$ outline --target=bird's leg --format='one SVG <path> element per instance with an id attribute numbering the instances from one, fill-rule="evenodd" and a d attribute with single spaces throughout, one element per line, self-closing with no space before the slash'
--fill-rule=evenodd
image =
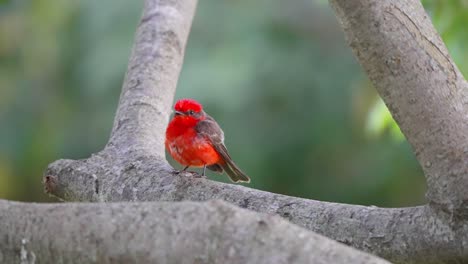
<path id="1" fill-rule="evenodd" d="M 188 173 L 192 175 L 192 177 L 197 178 L 206 178 L 205 174 L 206 170 L 206 165 L 204 165 L 203 170 L 203 174 L 201 175 L 192 171 L 187 171 L 187 169 L 191 166 L 187 166 L 182 170 L 178 171 L 177 174 L 184 174 Z"/>
<path id="2" fill-rule="evenodd" d="M 180 174 L 184 172 L 186 172 L 186 170 L 191 166 L 186 166 L 183 170 L 177 171 L 178 170 L 174 171 L 177 173 L 175 174 Z"/>
<path id="3" fill-rule="evenodd" d="M 203 168 L 202 178 L 203 177 L 205 176 L 206 168 L 206 163 Z"/>

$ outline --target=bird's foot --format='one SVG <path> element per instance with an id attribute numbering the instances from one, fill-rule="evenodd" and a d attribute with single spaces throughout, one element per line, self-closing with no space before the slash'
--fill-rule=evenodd
<path id="1" fill-rule="evenodd" d="M 174 173 L 172 174 L 186 176 L 196 173 L 197 172 L 192 171 L 182 170 L 174 170 Z"/>
<path id="2" fill-rule="evenodd" d="M 200 178 L 207 179 L 207 176 L 205 175 L 200 174 L 195 172 L 192 176 L 192 177 L 196 178 Z"/>
<path id="3" fill-rule="evenodd" d="M 207 178 L 207 177 L 198 173 L 194 171 L 181 170 L 179 171 L 175 171 L 174 174 L 177 175 L 188 177 L 197 178 Z"/>

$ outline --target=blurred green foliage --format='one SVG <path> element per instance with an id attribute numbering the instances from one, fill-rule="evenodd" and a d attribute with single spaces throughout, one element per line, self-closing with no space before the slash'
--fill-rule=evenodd
<path id="1" fill-rule="evenodd" d="M 252 187 L 273 192 L 330 201 L 391 206 L 414 205 L 422 202 L 425 189 L 424 177 L 406 141 L 393 140 L 390 117 L 375 93 L 344 41 L 344 37 L 330 8 L 321 1 L 255 1 L 239 0 L 233 1 L 206 0 L 200 1 L 192 30 L 176 97 L 192 97 L 202 102 L 209 113 L 218 120 L 225 131 L 227 145 L 236 162 L 253 178 Z M 62 158 L 81 159 L 103 148 L 109 135 L 136 27 L 143 1 L 109 0 L 94 1 L 48 0 L 0 1 L 0 198 L 43 202 L 49 199 L 42 192 L 41 175 L 49 162 Z M 446 1 L 426 0 L 425 4 L 460 68 L 466 73 L 467 51 L 461 48 L 468 38 L 463 28 L 467 21 L 466 6 L 463 1 Z M 227 181 L 225 176 L 211 175 L 216 179 Z"/>

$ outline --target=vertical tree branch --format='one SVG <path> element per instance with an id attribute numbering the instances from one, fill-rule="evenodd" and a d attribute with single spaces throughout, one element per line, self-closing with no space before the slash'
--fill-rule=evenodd
<path id="1" fill-rule="evenodd" d="M 468 85 L 451 58 L 443 42 L 430 21 L 419 0 L 396 1 L 392 0 L 329 0 L 344 30 L 347 40 L 361 64 L 413 148 L 417 158 L 423 169 L 428 183 L 427 197 L 431 204 L 451 214 L 467 215 L 468 201 Z"/>
<path id="2" fill-rule="evenodd" d="M 107 147 L 122 153 L 132 150 L 149 153 L 164 159 L 164 143 L 162 139 L 170 112 L 177 83 L 183 60 L 185 48 L 196 7 L 197 0 L 146 0 L 142 17 L 138 26 L 134 45 L 123 86 L 118 109 L 116 114 L 110 139 Z"/>

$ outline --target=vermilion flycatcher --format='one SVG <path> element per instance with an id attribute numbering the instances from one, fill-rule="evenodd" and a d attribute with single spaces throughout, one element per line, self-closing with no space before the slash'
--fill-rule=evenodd
<path id="1" fill-rule="evenodd" d="M 221 173 L 225 171 L 233 182 L 250 182 L 250 178 L 239 169 L 230 156 L 224 144 L 224 134 L 222 130 L 215 120 L 203 111 L 202 105 L 193 99 L 181 99 L 174 105 L 175 113 L 167 128 L 165 144 L 166 148 L 170 154 L 176 161 L 185 166 L 184 171 L 190 167 L 203 167 L 203 175 L 204 177 L 206 168 Z"/>

